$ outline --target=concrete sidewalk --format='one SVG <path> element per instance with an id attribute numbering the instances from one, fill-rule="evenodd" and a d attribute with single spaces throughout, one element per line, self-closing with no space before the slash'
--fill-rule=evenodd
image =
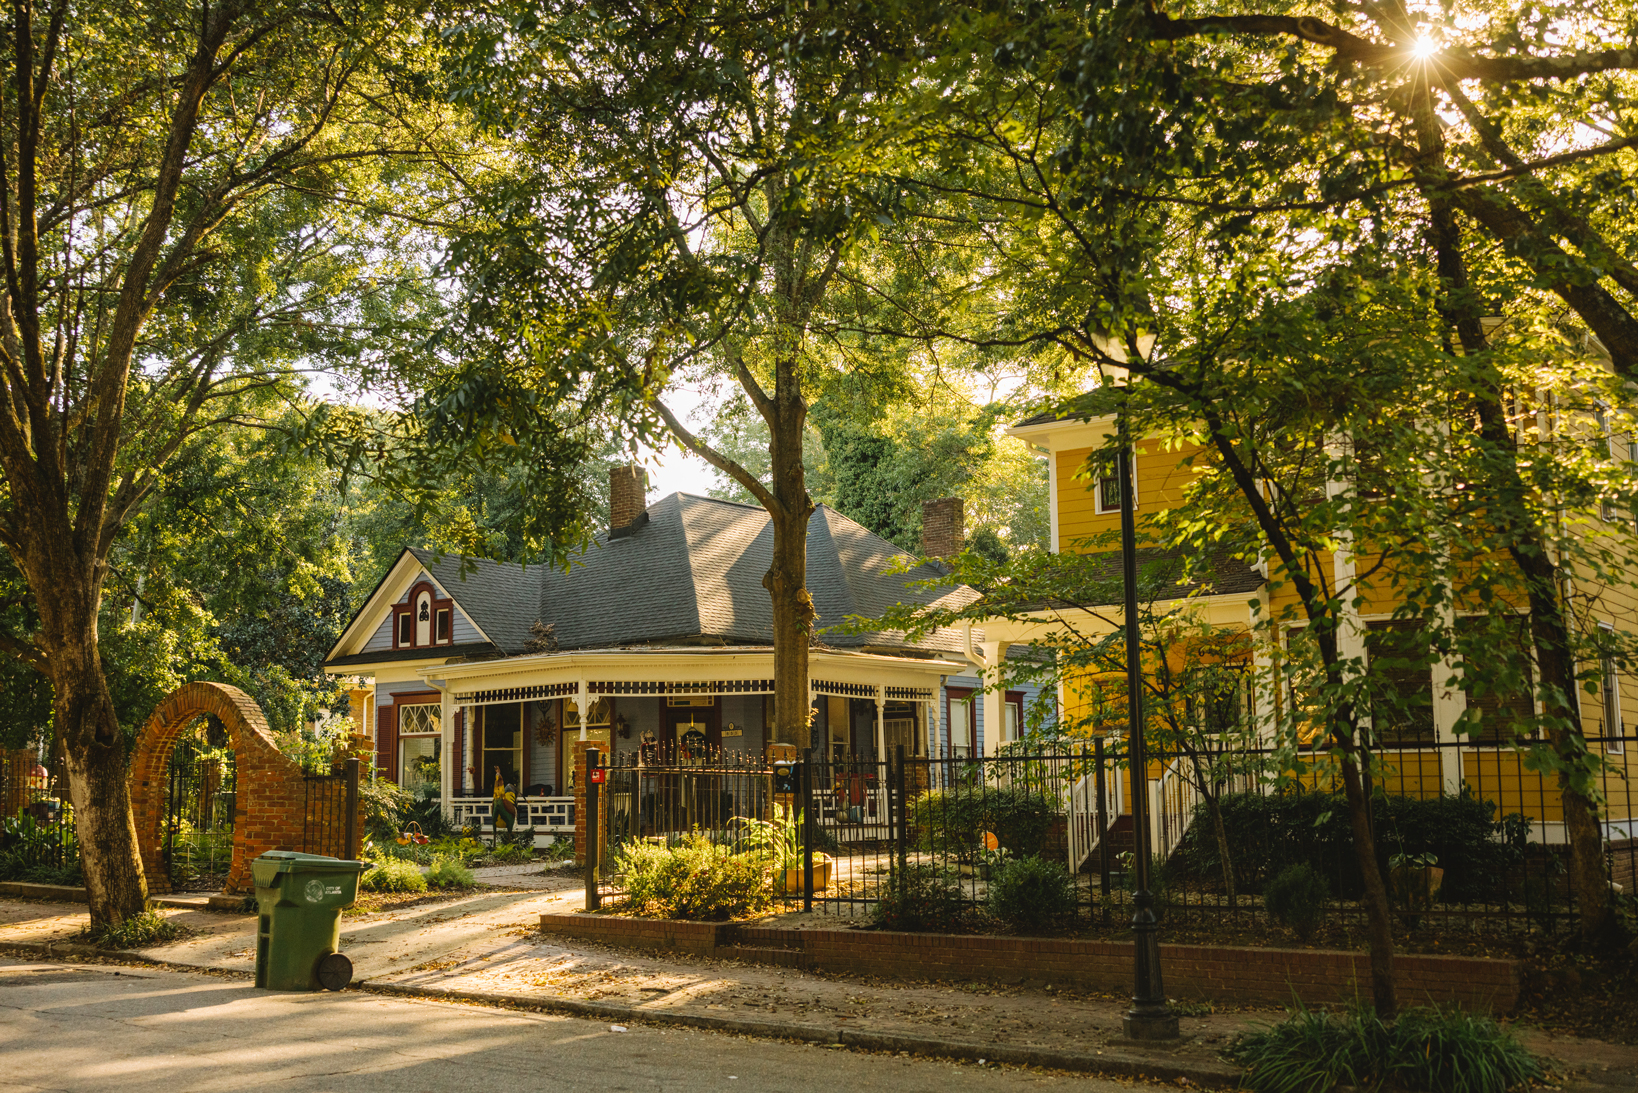
<path id="1" fill-rule="evenodd" d="M 1166 1048 L 1135 1048 L 1119 1032 L 1126 1000 L 1059 989 L 1028 989 L 991 983 L 925 983 L 831 975 L 671 954 L 644 954 L 541 934 L 539 914 L 577 910 L 583 896 L 565 876 L 555 891 L 478 891 L 434 904 L 349 916 L 343 920 L 342 947 L 355 963 L 355 985 L 378 992 L 442 997 L 594 1016 L 617 1022 L 659 1022 L 855 1047 L 1219 1084 L 1231 1083 L 1236 1072 L 1218 1057 L 1230 1037 L 1254 1025 L 1278 1020 L 1281 1011 L 1230 1006 L 1183 1017 L 1184 1043 Z M 170 918 L 194 931 L 192 937 L 134 955 L 168 964 L 242 974 L 253 971 L 255 917 L 170 909 Z M 1531 1047 L 1560 1061 L 1579 1086 L 1638 1090 L 1638 1048 L 1556 1036 L 1518 1027 Z M 86 922 L 83 906 L 0 900 L 0 945 L 61 946 Z"/>

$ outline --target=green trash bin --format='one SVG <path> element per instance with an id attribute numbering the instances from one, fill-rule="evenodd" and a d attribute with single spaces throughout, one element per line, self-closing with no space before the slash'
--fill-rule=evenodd
<path id="1" fill-rule="evenodd" d="M 258 988 L 293 991 L 340 990 L 351 980 L 351 961 L 339 952 L 340 911 L 355 900 L 359 876 L 369 863 L 287 851 L 268 851 L 251 863 L 259 909 L 255 983 Z"/>

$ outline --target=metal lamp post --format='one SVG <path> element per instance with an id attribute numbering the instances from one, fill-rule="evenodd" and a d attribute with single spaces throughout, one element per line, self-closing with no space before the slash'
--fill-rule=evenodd
<path id="1" fill-rule="evenodd" d="M 1135 462 L 1124 400 L 1118 418 L 1120 508 L 1129 729 L 1129 757 L 1136 879 L 1132 928 L 1134 935 L 1134 993 L 1131 1007 L 1123 1017 L 1126 1038 L 1138 1041 L 1168 1040 L 1179 1036 L 1179 1019 L 1168 1007 L 1164 991 L 1158 941 L 1158 926 L 1150 884 L 1151 849 L 1149 840 L 1147 770 L 1142 708 L 1142 661 L 1138 615 L 1135 528 Z"/>

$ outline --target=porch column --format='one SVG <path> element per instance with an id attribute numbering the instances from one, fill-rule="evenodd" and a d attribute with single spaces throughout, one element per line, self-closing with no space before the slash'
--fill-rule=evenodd
<path id="1" fill-rule="evenodd" d="M 576 702 L 580 725 L 579 730 L 579 740 L 584 741 L 588 739 L 587 728 L 590 707 L 587 681 L 583 678 L 578 681 L 578 688 Z"/>
<path id="2" fill-rule="evenodd" d="M 1256 746 L 1260 748 L 1274 747 L 1276 735 L 1277 708 L 1275 703 L 1277 683 L 1273 660 L 1269 653 L 1270 642 L 1276 639 L 1271 624 L 1262 617 L 1264 604 L 1260 592 L 1249 603 L 1249 625 L 1253 640 L 1252 715 Z"/>
<path id="3" fill-rule="evenodd" d="M 1446 795 L 1455 796 L 1460 794 L 1463 771 L 1462 749 L 1456 745 L 1460 739 L 1453 728 L 1465 712 L 1467 704 L 1465 692 L 1460 685 L 1461 667 L 1455 660 L 1441 659 L 1432 664 L 1433 710 L 1435 740 L 1440 746 L 1438 752 L 1442 792 Z M 1448 628 L 1454 627 L 1454 610 L 1447 602 L 1441 622 Z"/>
<path id="4" fill-rule="evenodd" d="M 1004 663 L 1010 643 L 986 640 L 978 645 L 987 666 L 982 674 L 985 689 L 982 696 L 983 753 L 987 756 L 996 755 L 1000 746 L 1006 742 L 1005 697 L 1006 677 Z"/>
<path id="5" fill-rule="evenodd" d="M 923 733 L 927 746 L 927 756 L 931 758 L 939 756 L 939 731 L 937 689 L 935 689 L 934 696 L 923 703 L 924 718 Z"/>
<path id="6" fill-rule="evenodd" d="M 874 699 L 876 712 L 875 725 L 876 756 L 878 762 L 885 762 L 887 757 L 885 742 L 884 715 L 885 705 L 884 688 L 881 684 L 874 687 L 875 693 Z"/>
<path id="7" fill-rule="evenodd" d="M 455 741 L 454 722 L 456 705 L 450 691 L 446 688 L 440 691 L 440 733 L 439 756 L 441 811 L 446 821 L 454 821 L 454 775 L 461 758 L 455 754 Z"/>

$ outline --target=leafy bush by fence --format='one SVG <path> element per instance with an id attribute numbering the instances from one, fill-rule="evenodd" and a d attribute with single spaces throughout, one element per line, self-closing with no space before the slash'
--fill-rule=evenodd
<path id="1" fill-rule="evenodd" d="M 1346 801 L 1339 793 L 1289 792 L 1269 795 L 1250 793 L 1224 795 L 1221 805 L 1234 871 L 1243 891 L 1260 892 L 1283 868 L 1304 863 L 1330 880 L 1333 892 L 1343 898 L 1358 898 L 1362 884 L 1353 852 Z M 1441 899 L 1454 903 L 1483 900 L 1523 852 L 1517 840 L 1504 837 L 1518 822 L 1511 817 L 1498 820 L 1496 803 L 1465 794 L 1425 799 L 1378 794 L 1374 803 L 1377 845 L 1382 854 L 1433 855 L 1446 867 Z M 1174 857 L 1175 867 L 1202 878 L 1220 876 L 1220 855 L 1209 815 L 1201 805 Z"/>
<path id="2" fill-rule="evenodd" d="M 643 916 L 719 921 L 765 911 L 773 902 L 773 887 L 768 856 L 760 853 L 736 854 L 728 846 L 718 845 L 705 835 L 692 834 L 673 846 L 637 842 L 622 847 L 613 860 L 613 870 L 621 876 L 628 909 Z"/>
<path id="3" fill-rule="evenodd" d="M 921 794 L 911 805 L 910 824 L 922 849 L 959 855 L 971 854 L 983 848 L 984 832 L 994 834 L 1002 848 L 1021 858 L 1042 855 L 1055 819 L 1063 813 L 1056 797 L 1027 788 L 1001 788 L 979 784 L 954 786 Z"/>
<path id="4" fill-rule="evenodd" d="M 1031 857 L 1004 862 L 995 868 L 987 892 L 987 900 L 990 912 L 1013 928 L 1023 932 L 1050 930 L 1063 927 L 1073 916 L 1078 905 L 1073 879 L 1062 863 L 1037 857 Z"/>

